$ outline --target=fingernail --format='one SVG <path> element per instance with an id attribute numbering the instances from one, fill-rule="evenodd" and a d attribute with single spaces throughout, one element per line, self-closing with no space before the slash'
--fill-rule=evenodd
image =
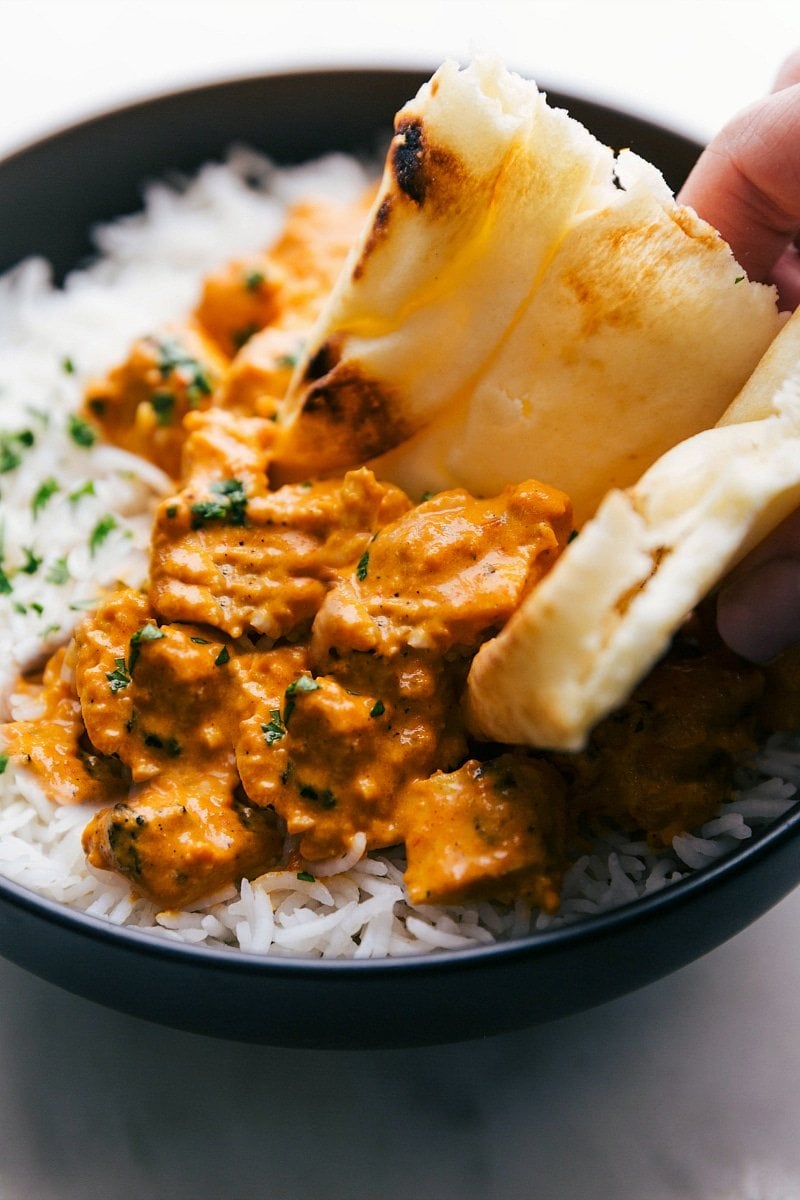
<path id="1" fill-rule="evenodd" d="M 800 559 L 779 558 L 767 561 L 723 587 L 717 599 L 717 621 L 720 635 L 731 649 L 752 662 L 765 664 L 789 646 L 800 642 Z"/>

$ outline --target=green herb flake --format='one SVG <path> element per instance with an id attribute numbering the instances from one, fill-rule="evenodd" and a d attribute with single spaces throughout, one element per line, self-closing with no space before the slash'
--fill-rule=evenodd
<path id="1" fill-rule="evenodd" d="M 234 526 L 240 526 L 245 524 L 247 500 L 243 485 L 239 479 L 227 479 L 212 484 L 210 490 L 215 495 L 214 499 L 193 503 L 190 508 L 193 529 L 197 529 L 209 522 L 218 520 Z"/>
<path id="2" fill-rule="evenodd" d="M 161 750 L 169 757 L 173 758 L 178 757 L 181 753 L 181 746 L 177 739 L 173 737 L 163 738 L 156 734 L 152 733 L 144 733 L 144 744 L 151 748 Z"/>
<path id="3" fill-rule="evenodd" d="M 34 495 L 31 503 L 32 511 L 35 518 L 47 504 L 54 494 L 59 491 L 59 485 L 55 478 L 48 476 L 41 484 Z"/>
<path id="4" fill-rule="evenodd" d="M 63 585 L 68 581 L 70 574 L 66 559 L 67 558 L 61 557 L 53 561 L 47 573 L 46 578 L 47 582 L 57 585 Z"/>
<path id="5" fill-rule="evenodd" d="M 131 676 L 140 656 L 142 643 L 163 639 L 166 635 L 155 623 L 148 623 L 134 632 L 130 639 L 129 670 Z"/>
<path id="6" fill-rule="evenodd" d="M 202 637 L 197 636 L 193 636 L 189 639 L 192 643 L 200 645 L 206 645 L 210 644 L 209 640 Z"/>
<path id="7" fill-rule="evenodd" d="M 323 809 L 330 810 L 336 807 L 336 798 L 333 792 L 329 788 L 317 789 L 310 785 L 304 785 L 299 787 L 299 793 L 302 798 L 309 800 L 318 805 Z"/>
<path id="8" fill-rule="evenodd" d="M 5 772 L 8 765 L 9 760 L 9 756 L 5 754 L 0 754 L 0 776 Z"/>
<path id="9" fill-rule="evenodd" d="M 230 659 L 230 654 L 227 646 L 223 646 L 216 658 L 214 664 L 216 666 L 221 666 L 227 664 Z"/>
<path id="10" fill-rule="evenodd" d="M 124 658 L 115 658 L 115 670 L 106 674 L 106 678 L 109 682 L 109 688 L 113 694 L 127 687 L 131 682 L 131 677 Z"/>
<path id="11" fill-rule="evenodd" d="M 385 713 L 385 705 L 381 700 L 377 700 L 373 706 L 369 714 L 371 718 L 377 718 L 381 716 Z"/>
<path id="12" fill-rule="evenodd" d="M 290 370 L 297 366 L 301 353 L 297 352 L 292 354 L 288 353 L 280 356 L 276 359 L 276 365 L 279 369 Z"/>
<path id="13" fill-rule="evenodd" d="M 231 339 L 237 350 L 242 348 L 259 330 L 260 326 L 256 323 L 250 323 L 237 330 L 232 331 L 231 335 Z"/>
<path id="14" fill-rule="evenodd" d="M 17 433 L 0 433 L 0 474 L 9 472 L 15 469 L 21 464 L 23 452 L 34 444 L 35 436 L 31 430 L 23 430 Z"/>
<path id="15" fill-rule="evenodd" d="M 175 371 L 180 371 L 181 378 L 186 384 L 187 401 L 190 407 L 196 407 L 204 397 L 210 396 L 213 390 L 208 371 L 199 360 L 193 356 L 175 339 L 168 338 L 154 341 L 158 358 L 157 363 L 162 379 L 168 379 Z"/>
<path id="16" fill-rule="evenodd" d="M 91 448 L 97 440 L 97 433 L 89 423 L 77 414 L 74 413 L 69 415 L 67 428 L 69 435 L 75 444 L 86 449 Z"/>
<path id="17" fill-rule="evenodd" d="M 746 275 L 738 275 L 734 280 L 734 284 L 736 285 L 742 282 L 746 279 Z"/>
<path id="18" fill-rule="evenodd" d="M 299 871 L 296 876 L 299 881 L 308 882 L 312 883 L 315 882 L 315 876 L 307 871 Z"/>
<path id="19" fill-rule="evenodd" d="M 174 418 L 175 404 L 175 396 L 169 392 L 154 392 L 150 398 L 150 403 L 155 413 L 157 425 L 162 426 L 167 426 L 171 424 Z"/>
<path id="20" fill-rule="evenodd" d="M 43 561 L 41 557 L 36 555 L 30 547 L 21 547 L 26 560 L 20 568 L 21 572 L 32 575 L 36 572 Z"/>
<path id="21" fill-rule="evenodd" d="M 5 594 L 11 594 L 13 590 L 12 585 L 4 570 L 0 566 L 0 595 Z"/>
<path id="22" fill-rule="evenodd" d="M 165 514 L 168 519 L 173 519 L 177 516 L 178 512 L 178 506 L 173 504 L 166 506 Z"/>
<path id="23" fill-rule="evenodd" d="M 365 551 L 359 560 L 356 567 L 356 577 L 359 581 L 363 581 L 367 578 L 370 555 L 369 551 Z"/>
<path id="24" fill-rule="evenodd" d="M 260 726 L 264 736 L 266 744 L 271 746 L 283 738 L 286 734 L 286 729 L 281 717 L 279 709 L 270 709 L 270 722 Z"/>
<path id="25" fill-rule="evenodd" d="M 74 375 L 76 370 L 74 360 L 69 356 L 64 356 L 61 361 L 61 368 L 66 375 Z"/>
<path id="26" fill-rule="evenodd" d="M 88 480 L 68 494 L 68 500 L 73 504 L 77 503 L 80 499 L 86 496 L 95 496 L 95 490 L 94 481 Z"/>
<path id="27" fill-rule="evenodd" d="M 114 516 L 110 514 L 107 514 L 99 520 L 92 531 L 89 538 L 89 547 L 92 558 L 108 536 L 117 526 L 117 522 Z"/>
<path id="28" fill-rule="evenodd" d="M 297 696 L 321 689 L 321 685 L 309 675 L 302 675 L 287 686 L 285 691 L 284 726 L 288 726 L 289 721 L 296 705 Z"/>
<path id="29" fill-rule="evenodd" d="M 243 278 L 244 289 L 250 292 L 255 292 L 259 290 L 262 284 L 266 282 L 266 277 L 263 271 L 256 269 L 245 271 Z"/>

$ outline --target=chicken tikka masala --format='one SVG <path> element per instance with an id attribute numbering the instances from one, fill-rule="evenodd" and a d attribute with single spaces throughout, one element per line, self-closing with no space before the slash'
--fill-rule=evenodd
<path id="1" fill-rule="evenodd" d="M 797 662 L 763 670 L 738 661 L 717 642 L 702 614 L 686 625 L 670 653 L 618 712 L 597 726 L 584 753 L 561 755 L 475 742 L 466 726 L 460 701 L 471 659 L 482 642 L 497 632 L 555 560 L 573 533 L 569 498 L 553 487 L 530 480 L 487 498 L 457 490 L 411 498 L 363 466 L 342 476 L 273 486 L 269 467 L 281 430 L 282 403 L 299 349 L 367 212 L 363 205 L 297 204 L 272 249 L 210 276 L 188 320 L 138 339 L 126 360 L 86 391 L 86 414 L 108 440 L 150 459 L 175 479 L 175 491 L 157 510 L 152 536 L 149 578 L 142 591 L 122 587 L 109 593 L 39 676 L 20 685 L 41 699 L 42 716 L 2 727 L 6 752 L 28 766 L 54 801 L 97 806 L 83 837 L 89 863 L 127 876 L 133 888 L 168 909 L 191 905 L 232 883 L 289 865 L 312 871 L 315 862 L 403 844 L 407 856 L 406 886 L 412 903 L 522 898 L 550 912 L 557 910 L 562 876 L 597 822 L 643 831 L 656 846 L 710 818 L 731 789 L 734 763 L 767 729 L 796 724 L 800 714 Z"/>

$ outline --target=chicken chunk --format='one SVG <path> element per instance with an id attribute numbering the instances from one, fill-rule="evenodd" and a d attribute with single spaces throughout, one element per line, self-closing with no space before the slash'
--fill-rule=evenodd
<path id="1" fill-rule="evenodd" d="M 453 773 L 438 772 L 430 778 L 411 783 L 404 792 L 402 808 L 408 864 L 405 879 L 411 903 L 458 903 L 487 896 L 511 901 L 519 895 L 548 912 L 557 910 L 566 855 L 566 789 L 556 770 L 544 762 L 520 753 L 508 753 L 486 763 L 471 759 Z"/>
<path id="2" fill-rule="evenodd" d="M 179 477 L 184 433 L 182 421 L 188 412 L 207 408 L 227 366 L 226 360 L 197 324 L 188 321 L 138 339 L 133 345 L 127 359 L 112 370 L 106 378 L 92 383 L 86 390 L 85 409 L 108 440 L 136 454 L 148 458 L 173 478 Z"/>
<path id="3" fill-rule="evenodd" d="M 248 494 L 241 480 L 232 477 L 212 484 L 204 494 L 192 487 L 160 507 L 153 534 L 149 593 L 154 609 L 165 619 L 205 623 L 238 638 L 250 628 L 273 639 L 292 635 L 314 616 L 330 586 L 341 573 L 352 571 L 374 533 L 408 507 L 409 501 L 399 489 L 378 483 L 367 469 L 360 469 L 339 480 L 288 486 L 272 493 Z"/>

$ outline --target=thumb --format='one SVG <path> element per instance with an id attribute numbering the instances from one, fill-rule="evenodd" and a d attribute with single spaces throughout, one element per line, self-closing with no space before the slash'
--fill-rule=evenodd
<path id="1" fill-rule="evenodd" d="M 728 123 L 703 152 L 680 194 L 680 201 L 693 207 L 702 217 L 718 229 L 751 279 L 771 283 L 774 268 L 800 232 L 800 82 L 794 82 L 800 72 L 800 55 L 786 62 L 776 82 L 779 90 L 750 106 Z"/>

